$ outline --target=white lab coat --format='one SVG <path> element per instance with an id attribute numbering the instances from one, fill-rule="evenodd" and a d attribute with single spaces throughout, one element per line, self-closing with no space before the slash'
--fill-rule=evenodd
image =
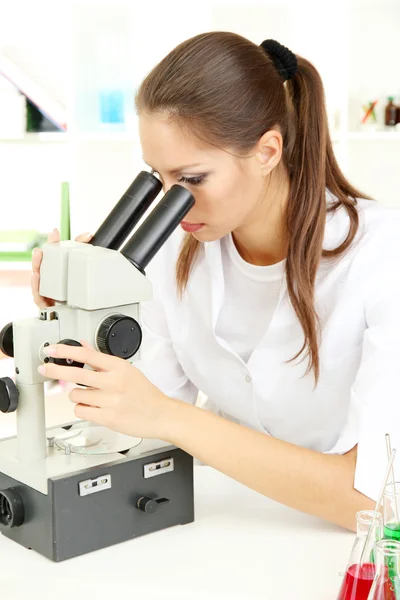
<path id="1" fill-rule="evenodd" d="M 221 415 L 268 435 L 324 453 L 344 453 L 359 444 L 354 488 L 376 500 L 387 463 L 384 433 L 390 432 L 394 448 L 400 440 L 400 209 L 387 208 L 374 201 L 359 200 L 360 228 L 352 248 L 335 261 L 322 260 L 316 281 L 316 307 L 321 319 L 323 331 L 320 349 L 321 373 L 318 387 L 314 390 L 313 372 L 305 377 L 306 361 L 285 362 L 296 354 L 303 345 L 303 331 L 290 303 L 284 277 L 279 302 L 271 322 L 246 364 L 224 340 L 214 334 L 219 311 L 224 301 L 224 284 L 219 241 L 204 243 L 182 301 L 178 300 L 175 281 L 175 264 L 183 232 L 177 230 L 148 267 L 147 275 L 154 285 L 154 299 L 142 305 L 143 342 L 140 361 L 135 364 L 167 395 L 195 403 L 199 390 L 208 397 L 208 407 Z M 324 245 L 325 249 L 337 247 L 347 236 L 349 220 L 343 208 L 327 216 Z"/>

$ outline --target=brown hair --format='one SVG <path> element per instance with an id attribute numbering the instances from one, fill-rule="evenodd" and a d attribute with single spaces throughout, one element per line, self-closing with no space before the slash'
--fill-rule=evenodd
<path id="1" fill-rule="evenodd" d="M 262 135 L 268 130 L 279 128 L 283 139 L 283 163 L 289 176 L 290 188 L 286 214 L 286 223 L 289 239 L 286 267 L 286 277 L 290 299 L 304 332 L 304 345 L 291 360 L 297 359 L 305 350 L 308 363 L 306 374 L 313 368 L 316 383 L 319 377 L 319 347 L 320 326 L 314 303 L 315 282 L 318 266 L 322 257 L 331 258 L 338 256 L 350 246 L 358 229 L 357 197 L 365 197 L 347 181 L 337 164 L 328 130 L 323 84 L 315 66 L 298 55 L 298 71 L 285 85 L 271 59 L 263 49 L 240 35 L 228 32 L 211 32 L 198 35 L 178 45 L 144 79 L 136 97 L 136 111 L 165 113 L 199 138 L 223 148 L 233 148 L 244 155 L 254 148 Z M 326 188 L 337 199 L 327 210 L 333 211 L 343 205 L 350 217 L 350 228 L 346 240 L 334 250 L 327 251 L 322 249 L 327 211 Z M 176 267 L 177 286 L 181 295 L 186 287 L 191 269 L 199 251 L 200 243 L 188 233 L 183 241 Z"/>

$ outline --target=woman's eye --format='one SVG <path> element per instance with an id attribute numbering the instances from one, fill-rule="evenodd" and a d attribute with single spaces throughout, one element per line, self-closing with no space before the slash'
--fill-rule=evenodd
<path id="1" fill-rule="evenodd" d="M 191 185 L 199 185 L 204 182 L 205 176 L 206 175 L 200 175 L 200 176 L 189 178 L 182 176 L 181 177 L 178 181 L 180 182 L 178 183 L 187 183 Z"/>

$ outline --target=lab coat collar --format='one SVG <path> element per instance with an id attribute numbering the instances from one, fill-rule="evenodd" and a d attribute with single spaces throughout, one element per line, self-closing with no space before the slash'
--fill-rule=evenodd
<path id="1" fill-rule="evenodd" d="M 210 275 L 211 287 L 212 329 L 215 336 L 215 330 L 219 314 L 224 302 L 225 290 L 225 284 L 222 260 L 221 243 L 220 239 L 213 242 L 205 242 L 204 245 L 205 256 Z M 327 213 L 325 227 L 323 247 L 327 249 L 335 248 L 346 238 L 349 225 L 349 218 L 347 212 L 342 208 L 334 212 Z M 269 328 L 270 329 L 279 324 L 279 320 L 283 318 L 287 321 L 288 314 L 288 310 L 294 314 L 290 302 L 286 301 L 282 304 L 283 299 L 288 296 L 286 276 L 283 276 L 282 280 L 278 303 Z M 317 275 L 317 279 L 324 277 L 326 268 L 319 268 Z M 327 191 L 327 206 L 336 200 Z M 278 310 L 283 305 L 286 307 L 284 314 Z"/>
<path id="2" fill-rule="evenodd" d="M 225 288 L 220 240 L 213 242 L 208 242 L 204 243 L 206 260 L 210 274 L 211 288 L 212 323 L 213 332 L 215 332 L 216 325 L 219 313 L 223 305 Z"/>

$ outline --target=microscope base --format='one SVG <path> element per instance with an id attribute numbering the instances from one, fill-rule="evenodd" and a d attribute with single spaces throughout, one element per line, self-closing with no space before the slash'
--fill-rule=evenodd
<path id="1" fill-rule="evenodd" d="M 48 493 L 44 494 L 28 485 L 0 472 L 0 531 L 7 537 L 25 547 L 36 551 L 53 561 L 61 561 L 129 540 L 142 535 L 180 524 L 194 522 L 193 472 L 193 457 L 172 445 L 152 454 L 130 457 L 121 456 L 120 460 L 103 464 L 62 476 L 48 477 Z M 23 522 L 20 526 L 7 527 L 7 493 L 16 490 L 23 502 Z M 142 498 L 140 509 L 136 503 Z"/>

